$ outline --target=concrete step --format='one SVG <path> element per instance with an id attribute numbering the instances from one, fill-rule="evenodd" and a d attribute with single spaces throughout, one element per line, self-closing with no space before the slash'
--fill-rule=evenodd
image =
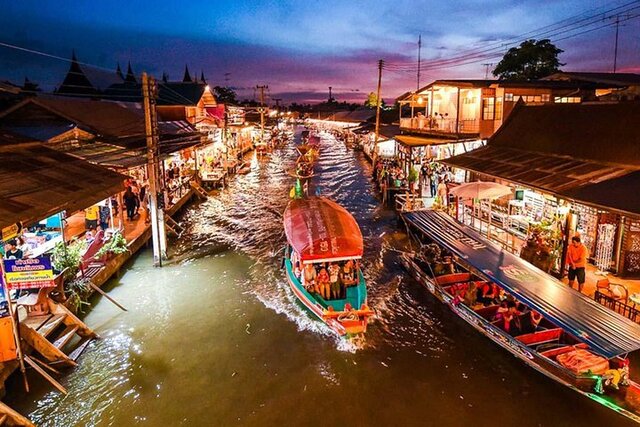
<path id="1" fill-rule="evenodd" d="M 72 324 L 67 327 L 58 337 L 53 343 L 55 347 L 61 350 L 73 337 L 79 329 L 79 325 Z"/>

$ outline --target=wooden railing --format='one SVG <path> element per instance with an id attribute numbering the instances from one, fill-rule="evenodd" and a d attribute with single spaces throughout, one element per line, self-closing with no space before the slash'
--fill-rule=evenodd
<path id="1" fill-rule="evenodd" d="M 594 297 L 595 301 L 616 312 L 628 318 L 634 322 L 640 320 L 640 311 L 633 305 L 629 305 L 626 300 L 620 299 L 616 299 L 602 293 L 596 290 Z"/>

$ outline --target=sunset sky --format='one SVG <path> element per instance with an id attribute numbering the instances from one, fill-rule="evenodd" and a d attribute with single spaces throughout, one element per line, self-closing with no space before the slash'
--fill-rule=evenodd
<path id="1" fill-rule="evenodd" d="M 383 96 L 390 100 L 405 91 L 415 89 L 416 77 L 411 64 L 416 62 L 418 34 L 422 34 L 424 67 L 421 82 L 425 84 L 437 78 L 484 78 L 484 63 L 498 62 L 500 57 L 486 59 L 456 67 L 428 68 L 434 61 L 449 58 L 472 49 L 480 52 L 489 45 L 499 57 L 511 45 L 504 46 L 529 32 L 577 15 L 590 16 L 627 4 L 631 15 L 640 13 L 640 2 L 621 1 L 549 0 L 543 2 L 530 0 L 456 0 L 445 2 L 407 0 L 379 1 L 310 0 L 306 1 L 214 1 L 194 0 L 178 3 L 166 0 L 121 2 L 55 1 L 23 0 L 19 2 L 5 2 L 0 20 L 0 42 L 68 58 L 74 48 L 80 61 L 115 70 L 118 60 L 124 68 L 129 60 L 137 74 L 145 70 L 159 77 L 165 70 L 171 80 L 181 79 L 186 63 L 193 73 L 203 71 L 211 84 L 235 86 L 242 98 L 252 98 L 255 84 L 269 84 L 271 97 L 284 98 L 285 102 L 298 101 L 316 102 L 327 98 L 328 86 L 332 86 L 337 100 L 362 100 L 369 91 L 375 90 L 377 59 L 383 59 L 391 64 L 384 74 Z M 612 19 L 604 18 L 599 25 L 610 25 L 556 43 L 566 52 L 560 56 L 566 70 L 612 71 L 615 27 Z M 49 91 L 62 81 L 69 64 L 62 61 L 0 46 L 0 79 L 21 83 L 26 75 Z M 640 17 L 620 24 L 618 71 L 640 72 Z M 550 39 L 559 39 L 570 33 L 561 33 Z"/>

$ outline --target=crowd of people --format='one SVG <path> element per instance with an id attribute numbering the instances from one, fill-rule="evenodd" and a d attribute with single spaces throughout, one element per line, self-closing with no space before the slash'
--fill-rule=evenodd
<path id="1" fill-rule="evenodd" d="M 308 292 L 317 294 L 325 300 L 346 299 L 347 287 L 358 285 L 358 271 L 359 267 L 357 261 L 348 260 L 344 262 L 338 262 L 320 263 L 316 264 L 308 263 L 301 269 L 299 260 L 294 262 L 294 273 L 298 279 L 300 279 L 303 285 Z"/>
<path id="2" fill-rule="evenodd" d="M 498 306 L 494 316 L 490 319 L 492 323 L 513 336 L 530 333 L 537 331 L 542 318 L 541 314 L 535 311 L 530 309 L 522 303 L 516 301 L 513 296 L 505 293 L 500 287 L 493 283 L 489 282 L 480 282 L 472 281 L 466 289 L 460 290 L 453 300 L 455 304 L 461 303 L 471 308 Z"/>

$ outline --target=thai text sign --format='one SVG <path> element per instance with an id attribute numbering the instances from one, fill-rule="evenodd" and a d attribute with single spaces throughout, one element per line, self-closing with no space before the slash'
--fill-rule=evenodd
<path id="1" fill-rule="evenodd" d="M 42 257 L 27 259 L 12 259 L 3 261 L 7 287 L 10 289 L 28 289 L 37 288 L 54 287 L 54 276 L 50 258 L 43 255 Z"/>

